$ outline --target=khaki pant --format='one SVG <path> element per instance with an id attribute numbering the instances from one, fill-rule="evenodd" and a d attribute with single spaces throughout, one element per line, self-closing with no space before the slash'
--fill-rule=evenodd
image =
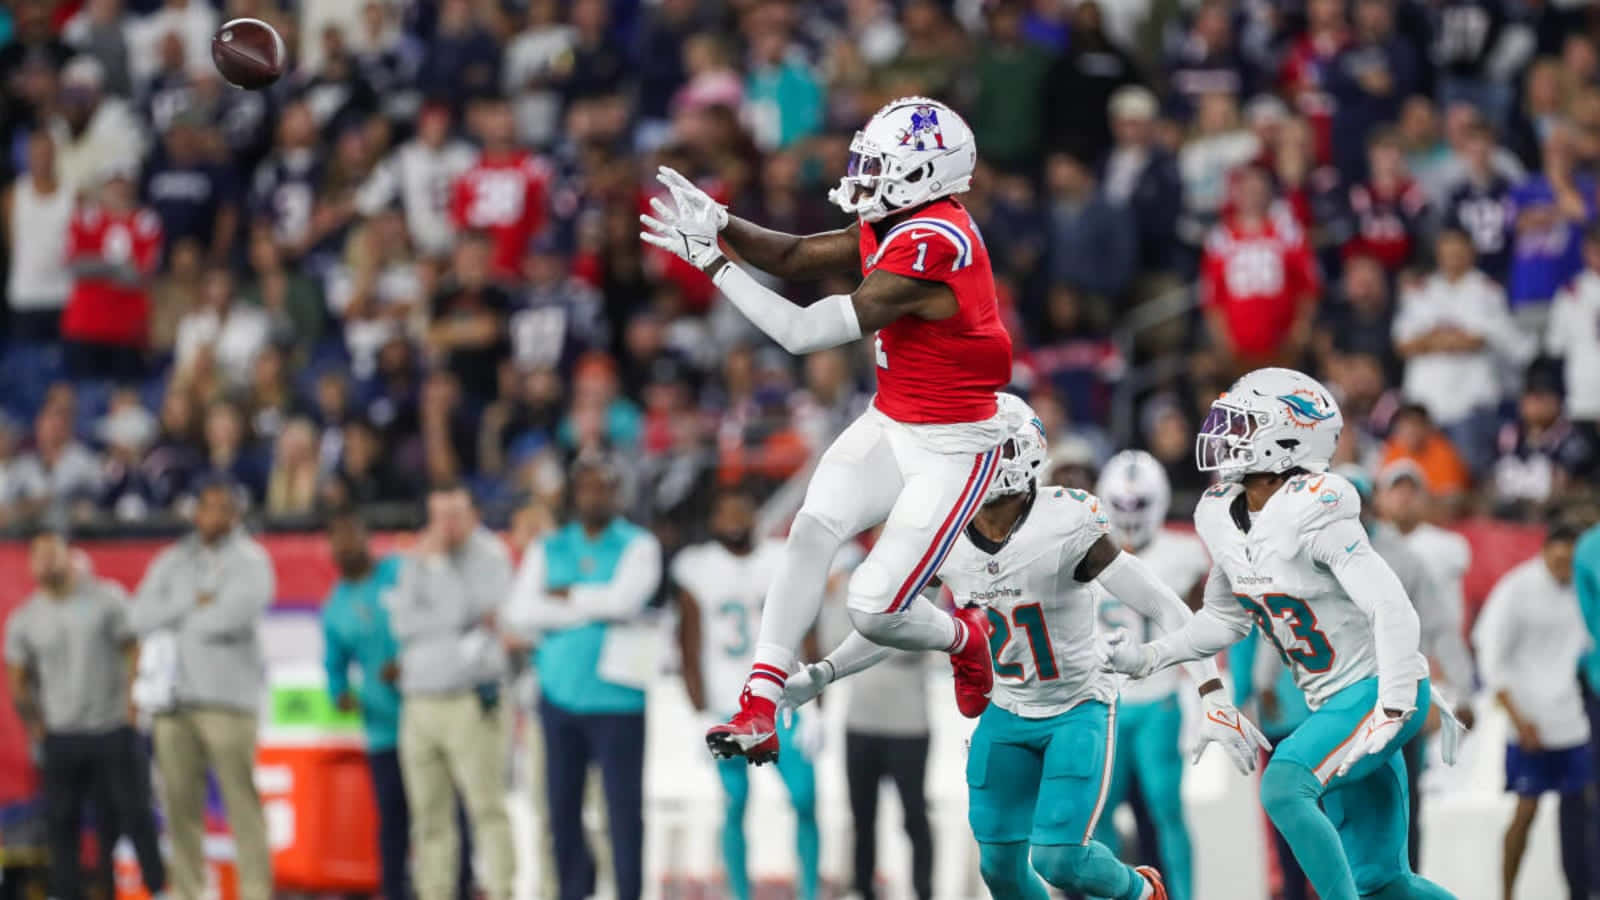
<path id="1" fill-rule="evenodd" d="M 170 883 L 177 900 L 201 900 L 206 882 L 203 847 L 207 769 L 216 777 L 235 844 L 239 900 L 270 900 L 272 893 L 271 855 L 262 805 L 254 781 L 258 721 L 253 713 L 219 707 L 181 708 L 155 717 L 153 733 L 157 767 L 161 780 L 161 796 L 170 842 Z"/>
<path id="2" fill-rule="evenodd" d="M 413 879 L 418 900 L 454 900 L 460 844 L 455 818 L 455 798 L 458 791 L 466 806 L 475 845 L 485 864 L 484 886 L 490 900 L 507 900 L 513 888 L 514 863 L 509 820 L 505 803 L 505 735 L 499 711 L 486 712 L 474 691 L 448 694 L 407 696 L 403 702 L 399 748 L 401 765 L 412 822 Z"/>

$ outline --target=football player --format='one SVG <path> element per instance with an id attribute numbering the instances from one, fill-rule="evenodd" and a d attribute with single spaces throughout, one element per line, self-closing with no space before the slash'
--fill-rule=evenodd
<path id="1" fill-rule="evenodd" d="M 1285 665 L 1291 666 L 1313 712 L 1273 753 L 1260 784 L 1263 805 L 1323 900 L 1450 898 L 1452 894 L 1412 872 L 1407 856 L 1408 796 L 1401 747 L 1422 727 L 1431 701 L 1418 619 L 1400 581 L 1373 548 L 1359 519 L 1360 498 L 1350 482 L 1328 471 L 1343 419 L 1328 390 L 1304 373 L 1276 367 L 1248 372 L 1213 403 L 1196 439 L 1197 466 L 1224 479 L 1204 495 L 1195 513 L 1196 526 L 1213 562 L 1202 609 L 1181 629 L 1149 642 L 1124 642 L 1113 645 L 1107 663 L 1113 670 L 1141 678 L 1176 664 L 1213 657 L 1257 626 Z"/>
<path id="2" fill-rule="evenodd" d="M 1179 630 L 1192 613 L 1146 564 L 1118 548 L 1099 500 L 1085 491 L 1036 484 L 1046 458 L 1043 427 L 1021 400 L 1003 394 L 1002 405 L 1018 407 L 1023 424 L 1003 445 L 1000 472 L 975 518 L 965 529 L 937 575 L 958 602 L 986 619 L 996 680 L 993 700 L 971 737 L 967 767 L 970 824 L 980 847 L 981 875 L 994 897 L 1046 900 L 1048 883 L 1066 891 L 1115 900 L 1165 900 L 1169 896 L 1157 869 L 1123 865 L 1109 849 L 1092 839 L 1110 788 L 1117 732 L 1117 680 L 1103 669 L 1097 652 L 1098 610 L 1109 592 L 1168 631 Z M 1220 742 L 1243 774 L 1252 771 L 1266 739 L 1225 699 L 1214 663 L 1190 667 L 1206 713 L 1199 746 Z M 803 705 L 830 682 L 872 665 L 887 653 L 854 633 L 828 657 L 797 672 L 786 686 L 786 704 Z"/>
<path id="3" fill-rule="evenodd" d="M 986 707 L 993 677 L 980 625 L 944 613 L 919 596 L 986 495 L 1000 465 L 998 446 L 1012 428 L 997 411 L 995 393 L 1011 379 L 1011 342 L 1000 321 L 989 256 L 972 218 L 955 197 L 968 189 L 977 158 L 973 132 L 955 111 L 934 100 L 910 96 L 886 104 L 853 138 L 846 173 L 829 198 L 858 221 L 843 229 L 804 237 L 773 232 L 734 216 L 677 171 L 663 167 L 658 176 L 673 200 L 652 199 L 640 238 L 700 267 L 751 322 L 791 353 L 801 354 L 847 344 L 876 331 L 877 391 L 870 408 L 838 437 L 819 459 L 766 600 L 752 664 L 736 715 L 707 733 L 707 744 L 716 756 L 741 755 L 756 763 L 774 760 L 780 750 L 773 713 L 802 641 L 819 612 L 829 563 L 845 540 L 882 522 L 881 536 L 848 582 L 848 607 L 853 627 L 876 644 L 908 650 L 940 650 L 951 654 L 959 708 L 973 718 Z M 856 290 L 800 306 L 769 289 L 745 268 L 746 264 L 788 281 L 854 274 L 862 278 Z M 736 252 L 743 266 L 723 256 L 723 243 Z"/>

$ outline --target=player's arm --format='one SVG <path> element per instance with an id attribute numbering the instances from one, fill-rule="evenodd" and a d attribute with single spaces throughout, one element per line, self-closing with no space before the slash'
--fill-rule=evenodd
<path id="1" fill-rule="evenodd" d="M 683 680 L 686 691 L 695 710 L 702 711 L 706 710 L 702 661 L 702 620 L 700 604 L 691 592 L 680 588 L 677 592 L 679 611 L 678 639 Z"/>
<path id="2" fill-rule="evenodd" d="M 1478 654 L 1478 661 L 1485 688 L 1508 715 L 1523 749 L 1538 749 L 1538 733 L 1513 700 L 1509 690 L 1511 679 L 1507 666 L 1518 639 L 1519 630 L 1515 610 L 1518 604 L 1510 582 L 1502 580 L 1491 591 L 1473 628 L 1473 638 Z"/>
<path id="3" fill-rule="evenodd" d="M 1174 630 L 1153 641 L 1135 647 L 1117 648 L 1108 663 L 1117 671 L 1139 677 L 1176 665 L 1213 657 L 1248 634 L 1252 624 L 1248 616 L 1234 599 L 1226 575 L 1214 564 L 1206 584 L 1204 602 L 1200 610 Z"/>
<path id="4" fill-rule="evenodd" d="M 1141 560 L 1132 554 L 1121 551 L 1108 535 L 1101 535 L 1075 567 L 1072 577 L 1080 583 L 1095 580 L 1120 601 L 1155 623 L 1164 635 L 1181 631 L 1196 616 L 1178 595 L 1169 587 Z M 1195 683 L 1201 697 L 1223 688 L 1215 660 L 1207 656 L 1186 664 L 1186 670 Z"/>
<path id="5" fill-rule="evenodd" d="M 859 224 L 852 224 L 848 228 L 808 235 L 793 235 L 764 228 L 731 214 L 719 234 L 723 242 L 748 264 L 785 280 L 814 280 L 829 276 L 855 273 L 859 264 Z"/>
<path id="6" fill-rule="evenodd" d="M 1377 657 L 1380 701 L 1384 709 L 1392 715 L 1403 715 L 1415 709 L 1417 683 L 1427 674 L 1420 653 L 1420 623 L 1398 577 L 1371 545 L 1366 532 L 1357 519 L 1351 517 L 1334 520 L 1312 535 L 1305 545 L 1310 557 L 1330 570 L 1350 598 L 1368 617 L 1373 631 Z"/>
<path id="7" fill-rule="evenodd" d="M 784 685 L 784 704 L 797 708 L 819 697 L 826 686 L 848 676 L 872 667 L 887 658 L 894 651 L 868 640 L 855 631 L 851 631 L 838 647 L 824 659 L 803 666 L 789 676 Z"/>

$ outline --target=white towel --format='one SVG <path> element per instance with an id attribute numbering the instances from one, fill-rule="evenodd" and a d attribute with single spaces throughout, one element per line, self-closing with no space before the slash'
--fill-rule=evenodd
<path id="1" fill-rule="evenodd" d="M 175 705 L 175 685 L 177 673 L 177 645 L 175 633 L 165 630 L 152 633 L 141 642 L 138 666 L 131 692 L 134 703 L 141 712 L 151 715 L 169 710 Z"/>

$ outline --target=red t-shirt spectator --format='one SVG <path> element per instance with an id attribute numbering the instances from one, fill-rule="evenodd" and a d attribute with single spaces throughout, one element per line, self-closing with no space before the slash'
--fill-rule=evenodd
<path id="1" fill-rule="evenodd" d="M 1389 273 L 1395 274 L 1410 261 L 1414 250 L 1411 235 L 1419 232 L 1428 204 L 1427 194 L 1414 180 L 1403 179 L 1383 184 L 1371 181 L 1353 186 L 1349 192 L 1349 207 L 1353 222 L 1353 234 L 1343 247 L 1344 258 L 1367 254 L 1377 259 Z"/>
<path id="2" fill-rule="evenodd" d="M 1281 349 L 1293 326 L 1298 306 L 1318 290 L 1318 278 L 1315 263 L 1301 230 L 1286 213 L 1263 218 L 1257 225 L 1247 228 L 1231 217 L 1213 229 L 1207 240 L 1201 266 L 1202 303 L 1222 314 L 1237 355 L 1245 357 L 1271 357 Z"/>
<path id="3" fill-rule="evenodd" d="M 149 329 L 150 303 L 144 282 L 132 283 L 110 274 L 77 276 L 62 315 L 61 330 L 63 337 L 78 341 L 141 348 L 145 345 Z M 68 264 L 98 261 L 117 266 L 131 265 L 142 279 L 151 275 L 159 259 L 163 235 L 158 217 L 150 209 L 135 209 L 115 214 L 96 204 L 85 204 L 76 211 L 69 229 L 67 248 Z"/>
<path id="4" fill-rule="evenodd" d="M 543 160 L 525 151 L 517 150 L 498 154 L 485 153 L 473 167 L 458 177 L 453 186 L 450 207 L 452 219 L 459 228 L 487 232 L 492 244 L 492 269 L 497 277 L 520 280 L 522 263 L 529 240 L 542 229 L 546 221 L 547 187 L 551 172 Z"/>

